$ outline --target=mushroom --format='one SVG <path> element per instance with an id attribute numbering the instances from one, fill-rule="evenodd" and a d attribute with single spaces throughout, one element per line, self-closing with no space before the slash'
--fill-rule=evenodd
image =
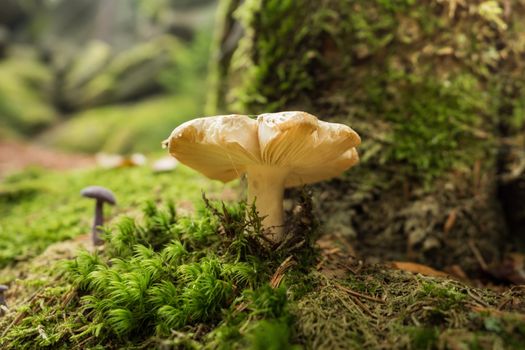
<path id="1" fill-rule="evenodd" d="M 104 202 L 115 206 L 116 201 L 113 193 L 109 190 L 103 187 L 99 186 L 89 186 L 80 191 L 83 197 L 91 198 L 96 200 L 95 207 L 95 215 L 92 230 L 92 239 L 94 245 L 101 245 L 104 241 L 100 238 L 99 231 L 100 231 L 99 226 L 102 226 L 104 221 L 103 216 L 103 208 Z"/>
<path id="2" fill-rule="evenodd" d="M 178 165 L 178 161 L 172 157 L 168 156 L 162 158 L 155 161 L 152 166 L 153 172 L 157 173 L 161 173 L 173 171 L 177 166 Z"/>
<path id="3" fill-rule="evenodd" d="M 9 287 L 5 285 L 0 285 L 0 315 L 1 317 L 4 313 L 8 311 L 4 293 L 9 289 Z"/>
<path id="4" fill-rule="evenodd" d="M 360 144 L 359 135 L 346 125 L 320 121 L 314 116 L 305 112 L 292 111 L 259 115 L 256 120 L 244 115 L 224 115 L 194 119 L 182 124 L 175 129 L 164 143 L 171 155 L 184 164 L 200 172 L 209 178 L 227 182 L 246 174 L 248 183 L 248 201 L 255 204 L 259 214 L 263 219 L 262 224 L 270 233 L 268 238 L 276 243 L 283 239 L 283 194 L 285 188 L 313 183 L 337 176 L 358 162 L 359 158 L 355 147 Z"/>

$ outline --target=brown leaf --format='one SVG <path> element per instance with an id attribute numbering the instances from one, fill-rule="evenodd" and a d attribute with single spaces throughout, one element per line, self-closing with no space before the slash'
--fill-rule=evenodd
<path id="1" fill-rule="evenodd" d="M 416 263 L 410 262 L 401 262 L 395 261 L 390 263 L 390 267 L 396 269 L 414 273 L 419 273 L 426 276 L 439 277 L 445 277 L 449 275 L 444 272 L 436 270 L 428 266 Z"/>
<path id="2" fill-rule="evenodd" d="M 456 222 L 457 216 L 457 209 L 452 209 L 454 210 L 451 210 L 444 225 L 444 234 L 447 235 L 451 230 L 454 226 Z"/>

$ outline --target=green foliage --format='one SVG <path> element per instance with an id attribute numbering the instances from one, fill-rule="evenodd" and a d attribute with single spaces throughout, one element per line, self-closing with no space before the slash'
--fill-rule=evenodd
<path id="1" fill-rule="evenodd" d="M 5 129 L 12 130 L 14 134 L 21 134 L 32 135 L 50 125 L 57 120 L 57 113 L 50 104 L 51 76 L 50 72 L 43 66 L 31 58 L 22 58 L 5 60 L 0 63 L 0 128 Z"/>
<path id="2" fill-rule="evenodd" d="M 206 80 L 208 69 L 210 55 L 211 37 L 211 29 L 207 28 L 198 31 L 194 39 L 187 48 L 172 52 L 172 60 L 176 62 L 175 66 L 165 70 L 160 74 L 159 79 L 162 85 L 169 91 L 175 94 L 180 94 L 186 96 L 193 96 L 196 105 L 200 105 L 204 103 L 206 86 Z"/>
<path id="3" fill-rule="evenodd" d="M 103 151 L 120 153 L 141 152 L 150 152 L 158 149 L 159 142 L 167 137 L 176 126 L 191 118 L 202 114 L 206 89 L 205 83 L 206 67 L 209 55 L 210 36 L 202 30 L 189 48 L 175 42 L 162 38 L 144 48 L 140 47 L 114 60 L 113 64 L 87 84 L 75 83 L 79 85 L 71 98 L 76 103 L 101 104 L 123 99 L 122 94 L 133 93 L 133 89 L 139 89 L 142 83 L 146 86 L 159 84 L 173 96 L 159 96 L 132 103 L 91 108 L 68 116 L 69 120 L 43 134 L 40 139 L 47 144 L 72 151 L 91 152 Z M 149 62 L 144 68 L 144 61 L 151 56 L 171 63 L 161 65 Z M 71 79 L 83 80 L 74 76 L 82 74 L 73 72 Z M 149 64 L 154 73 L 148 71 Z M 109 101 L 96 99 L 109 98 Z M 162 50 L 160 55 L 155 50 Z"/>
<path id="4" fill-rule="evenodd" d="M 127 50 L 117 54 L 106 63 L 90 62 L 86 64 L 101 65 L 100 71 L 96 71 L 91 76 L 85 77 L 80 76 L 73 70 L 70 77 L 66 77 L 66 84 L 58 94 L 64 99 L 63 103 L 69 108 L 91 107 L 103 104 L 121 102 L 143 96 L 151 91 L 158 90 L 158 79 L 163 71 L 176 64 L 176 52 L 183 52 L 187 49 L 171 36 L 158 36 L 147 42 L 138 44 Z M 77 60 L 86 59 L 82 57 Z"/>
<path id="5" fill-rule="evenodd" d="M 175 127 L 198 113 L 198 106 L 188 97 L 158 97 L 135 103 L 94 108 L 74 115 L 67 121 L 45 133 L 39 139 L 49 145 L 73 151 L 90 152 L 102 151 L 119 153 L 138 152 L 145 152 L 158 150 L 161 141 L 166 138 Z"/>

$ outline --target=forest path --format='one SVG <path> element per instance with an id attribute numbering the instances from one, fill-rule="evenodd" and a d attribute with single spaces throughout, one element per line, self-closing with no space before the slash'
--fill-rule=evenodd
<path id="1" fill-rule="evenodd" d="M 40 145 L 10 140 L 2 140 L 0 143 L 0 178 L 11 172 L 23 169 L 29 166 L 38 166 L 50 169 L 59 170 L 64 170 L 76 168 L 90 167 L 95 165 L 95 159 L 93 156 L 82 154 L 67 153 Z"/>

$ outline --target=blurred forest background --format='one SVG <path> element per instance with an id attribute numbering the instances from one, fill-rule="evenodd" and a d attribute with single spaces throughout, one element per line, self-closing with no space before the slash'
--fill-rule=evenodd
<path id="1" fill-rule="evenodd" d="M 160 143 L 179 122 L 202 114 L 206 91 L 205 87 L 216 2 L 212 0 L 74 0 L 1 0 L 0 16 L 0 137 L 29 140 L 70 151 L 127 153 L 135 151 L 146 152 L 159 149 Z"/>

